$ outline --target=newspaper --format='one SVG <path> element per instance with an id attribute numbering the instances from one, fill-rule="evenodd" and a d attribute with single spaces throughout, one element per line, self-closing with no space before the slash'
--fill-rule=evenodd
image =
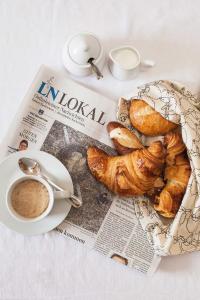
<path id="1" fill-rule="evenodd" d="M 42 150 L 53 155 L 63 163 L 72 177 L 75 194 L 82 198 L 83 206 L 78 209 L 72 207 L 66 219 L 55 229 L 60 233 L 99 252 L 123 264 L 137 269 L 145 273 L 152 274 L 156 269 L 160 261 L 160 257 L 156 256 L 136 216 L 132 198 L 124 199 L 113 194 L 107 190 L 105 186 L 97 182 L 88 169 L 86 159 L 86 150 L 89 145 L 94 145 L 111 154 L 115 153 L 106 131 L 106 123 L 116 119 L 117 104 L 110 100 L 62 76 L 57 72 L 42 65 L 26 95 L 2 145 L 1 158 L 12 153 L 26 148 Z"/>

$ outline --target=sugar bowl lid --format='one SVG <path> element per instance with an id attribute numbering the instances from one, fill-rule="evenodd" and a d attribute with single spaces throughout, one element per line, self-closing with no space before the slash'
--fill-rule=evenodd
<path id="1" fill-rule="evenodd" d="M 64 45 L 62 53 L 62 57 L 63 63 L 66 69 L 72 74 L 78 76 L 87 76 L 92 74 L 96 74 L 97 80 L 103 77 L 101 71 L 103 68 L 105 60 L 105 53 L 101 44 L 98 39 L 94 34 L 86 32 L 82 32 L 84 33 L 79 33 L 72 36 L 68 38 Z"/>
<path id="2" fill-rule="evenodd" d="M 99 57 L 101 50 L 101 46 L 99 42 L 95 36 L 89 33 L 80 33 L 72 37 L 68 44 L 68 47 L 69 55 L 74 62 L 80 65 L 87 65 L 90 58 L 96 59 Z"/>

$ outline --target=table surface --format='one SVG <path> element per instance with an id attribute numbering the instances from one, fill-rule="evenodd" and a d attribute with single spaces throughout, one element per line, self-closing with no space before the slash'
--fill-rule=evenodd
<path id="1" fill-rule="evenodd" d="M 23 0 L 0 0 L 0 105 L 0 140 L 4 136 L 11 120 L 17 110 L 24 95 L 40 65 L 45 64 L 62 70 L 63 74 L 67 74 L 62 66 L 61 57 L 61 49 L 67 37 L 71 34 L 82 31 L 92 31 L 101 39 L 107 54 L 110 49 L 123 44 L 132 44 L 139 49 L 143 58 L 153 59 L 157 62 L 154 68 L 140 74 L 135 80 L 127 82 L 121 82 L 114 79 L 105 66 L 103 80 L 99 81 L 92 77 L 77 79 L 85 85 L 117 101 L 119 96 L 130 92 L 133 86 L 156 79 L 171 79 L 187 83 L 198 92 L 200 80 L 200 20 L 199 16 L 200 2 L 196 1 L 144 1 L 126 0 L 122 1 L 106 0 L 99 1 L 95 0 L 54 0 L 29 1 Z M 168 257 L 163 259 L 157 272 L 153 277 L 148 277 L 134 270 L 126 268 L 87 249 L 73 241 L 65 238 L 54 232 L 35 237 L 25 237 L 10 231 L 4 225 L 0 225 L 0 299 L 48 299 L 78 299 L 83 300 L 98 299 L 157 299 L 196 299 L 200 289 L 200 253 L 195 253 L 174 257 Z"/>

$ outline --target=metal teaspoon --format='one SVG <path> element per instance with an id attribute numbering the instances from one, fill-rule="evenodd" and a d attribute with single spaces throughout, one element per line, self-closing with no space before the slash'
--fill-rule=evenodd
<path id="1" fill-rule="evenodd" d="M 21 158 L 18 160 L 18 164 L 21 170 L 27 175 L 36 175 L 40 176 L 46 180 L 47 180 L 49 184 L 50 184 L 58 190 L 60 191 L 64 191 L 64 189 L 57 185 L 44 174 L 42 173 L 40 165 L 38 162 L 32 159 L 24 157 L 25 158 Z M 82 200 L 75 196 L 76 195 L 71 194 L 67 200 L 71 203 L 73 207 L 78 208 L 81 206 L 82 206 Z"/>
<path id="2" fill-rule="evenodd" d="M 88 61 L 88 62 L 91 66 L 92 70 L 95 74 L 97 79 L 100 80 L 98 79 L 103 78 L 103 76 L 99 69 L 94 63 L 93 60 L 94 62 L 94 58 L 90 58 Z"/>

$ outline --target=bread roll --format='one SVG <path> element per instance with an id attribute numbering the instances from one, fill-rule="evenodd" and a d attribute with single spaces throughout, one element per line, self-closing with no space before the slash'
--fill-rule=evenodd
<path id="1" fill-rule="evenodd" d="M 163 118 L 159 112 L 157 112 L 143 100 L 136 100 L 136 99 L 131 101 L 130 109 L 129 112 L 130 116 L 130 120 L 133 126 L 134 127 L 140 132 L 144 134 L 144 135 L 151 136 L 163 135 L 174 129 L 178 127 L 178 125 L 172 122 L 167 120 L 164 117 Z"/>
<path id="2" fill-rule="evenodd" d="M 126 154 L 131 152 L 134 150 L 143 148 L 143 146 L 142 144 L 135 134 L 121 124 L 117 122 L 109 122 L 107 126 L 107 129 L 110 137 L 116 149 L 119 154 Z"/>

